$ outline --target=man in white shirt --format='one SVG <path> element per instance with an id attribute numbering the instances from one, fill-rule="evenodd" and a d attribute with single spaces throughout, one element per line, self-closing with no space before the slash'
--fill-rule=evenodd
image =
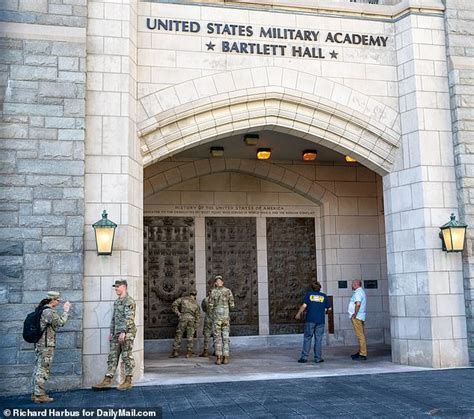
<path id="1" fill-rule="evenodd" d="M 352 322 L 356 336 L 359 342 L 359 351 L 350 357 L 354 360 L 358 360 L 362 361 L 367 359 L 367 348 L 366 339 L 364 331 L 364 326 L 366 318 L 366 304 L 367 298 L 362 286 L 361 280 L 357 279 L 352 281 L 352 288 L 353 292 L 351 302 L 354 306 L 354 312 L 351 317 Z"/>

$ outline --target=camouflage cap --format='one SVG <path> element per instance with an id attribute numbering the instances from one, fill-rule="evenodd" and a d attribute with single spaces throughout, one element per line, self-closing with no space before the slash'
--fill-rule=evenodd
<path id="1" fill-rule="evenodd" d="M 128 286 L 127 280 L 116 280 L 113 286 L 114 288 L 118 287 L 122 285 Z"/>
<path id="2" fill-rule="evenodd" d="M 47 296 L 48 299 L 58 299 L 59 301 L 60 297 L 60 293 L 56 291 L 48 291 Z"/>
<path id="3" fill-rule="evenodd" d="M 220 274 L 216 275 L 215 274 L 214 279 L 215 281 L 219 280 L 223 280 L 223 279 L 222 275 L 218 275 Z"/>

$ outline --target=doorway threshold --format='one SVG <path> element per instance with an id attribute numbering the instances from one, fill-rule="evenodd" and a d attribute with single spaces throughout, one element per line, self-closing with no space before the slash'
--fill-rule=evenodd
<path id="1" fill-rule="evenodd" d="M 245 381 L 286 379 L 354 375 L 376 374 L 430 370 L 430 368 L 417 367 L 395 364 L 391 362 L 391 355 L 390 346 L 386 345 L 369 346 L 369 358 L 365 361 L 353 361 L 349 355 L 357 351 L 357 347 L 331 347 L 323 346 L 323 357 L 326 362 L 315 364 L 312 360 L 312 352 L 307 363 L 298 363 L 302 345 L 286 347 L 265 347 L 260 349 L 236 348 L 231 348 L 230 364 L 224 365 L 216 365 L 214 356 L 206 358 L 195 356 L 191 358 L 186 358 L 183 353 L 177 358 L 168 358 L 168 354 L 161 353 L 147 354 L 145 361 L 145 370 L 144 379 L 140 381 L 139 385 L 167 385 Z"/>

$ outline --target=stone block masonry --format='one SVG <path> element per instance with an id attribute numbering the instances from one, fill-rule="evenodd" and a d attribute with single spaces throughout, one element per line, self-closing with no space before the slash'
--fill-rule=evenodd
<path id="1" fill-rule="evenodd" d="M 467 244 L 463 259 L 464 293 L 465 299 L 469 357 L 471 365 L 474 365 L 474 249 L 473 243 L 474 207 L 472 179 L 474 172 L 474 166 L 472 158 L 474 135 L 474 51 L 472 47 L 474 40 L 474 31 L 472 25 L 472 16 L 474 16 L 474 3 L 463 0 L 447 0 L 445 16 L 446 34 L 446 40 L 448 51 L 449 90 L 451 102 L 451 113 L 457 185 L 457 194 L 461 219 L 468 224 L 467 237 Z"/>
<path id="2" fill-rule="evenodd" d="M 34 359 L 33 345 L 22 341 L 22 322 L 51 288 L 60 291 L 64 300 L 69 299 L 73 304 L 70 320 L 57 336 L 57 351 L 48 390 L 76 388 L 82 385 L 82 299 L 84 212 L 85 59 L 86 55 L 85 32 L 83 41 L 76 36 L 77 42 L 71 42 L 70 32 L 79 33 L 86 24 L 86 0 L 21 0 L 1 2 L 2 19 L 9 22 L 0 39 L 0 92 L 2 125 L 0 131 L 0 314 L 1 351 L 0 362 L 0 391 L 4 394 L 29 392 Z M 69 26 L 63 30 L 56 26 Z"/>

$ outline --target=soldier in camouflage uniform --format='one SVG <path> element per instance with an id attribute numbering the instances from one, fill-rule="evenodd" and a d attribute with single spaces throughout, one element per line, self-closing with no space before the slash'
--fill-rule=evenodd
<path id="1" fill-rule="evenodd" d="M 183 334 L 186 333 L 187 339 L 187 353 L 186 357 L 189 358 L 193 356 L 193 338 L 200 319 L 200 308 L 196 301 L 196 292 L 192 291 L 189 296 L 176 299 L 172 304 L 172 311 L 178 316 L 179 320 L 176 331 L 171 357 L 178 357 Z"/>
<path id="2" fill-rule="evenodd" d="M 234 308 L 234 300 L 232 292 L 228 288 L 224 287 L 224 282 L 221 275 L 215 275 L 215 281 L 216 288 L 213 289 L 209 298 L 209 308 L 213 318 L 213 332 L 216 356 L 217 356 L 216 365 L 228 364 L 230 355 L 229 350 L 230 319 L 229 310 Z"/>
<path id="3" fill-rule="evenodd" d="M 127 280 L 117 280 L 113 286 L 119 298 L 114 302 L 113 313 L 111 321 L 109 338 L 110 344 L 110 349 L 107 362 L 107 371 L 102 382 L 92 387 L 94 389 L 101 389 L 110 387 L 121 355 L 125 371 L 125 377 L 124 382 L 117 387 L 118 390 L 129 390 L 132 386 L 133 371 L 135 364 L 133 354 L 133 344 L 136 333 L 135 317 L 136 305 L 135 301 L 127 292 Z"/>
<path id="4" fill-rule="evenodd" d="M 209 298 L 212 290 L 209 290 L 207 297 L 202 300 L 201 307 L 205 315 L 204 323 L 203 328 L 203 352 L 198 356 L 203 357 L 209 357 L 209 341 L 212 334 L 213 322 L 211 313 L 209 309 Z"/>
<path id="5" fill-rule="evenodd" d="M 51 364 L 53 359 L 56 342 L 56 330 L 65 325 L 71 305 L 68 301 L 64 303 L 64 313 L 60 315 L 56 313 L 55 308 L 60 302 L 60 292 L 50 291 L 47 297 L 40 302 L 39 307 L 45 307 L 41 315 L 40 321 L 41 329 L 44 331 L 41 337 L 34 347 L 36 359 L 33 377 L 33 391 L 32 400 L 36 403 L 46 403 L 54 401 L 45 393 L 45 384 L 49 377 Z"/>

